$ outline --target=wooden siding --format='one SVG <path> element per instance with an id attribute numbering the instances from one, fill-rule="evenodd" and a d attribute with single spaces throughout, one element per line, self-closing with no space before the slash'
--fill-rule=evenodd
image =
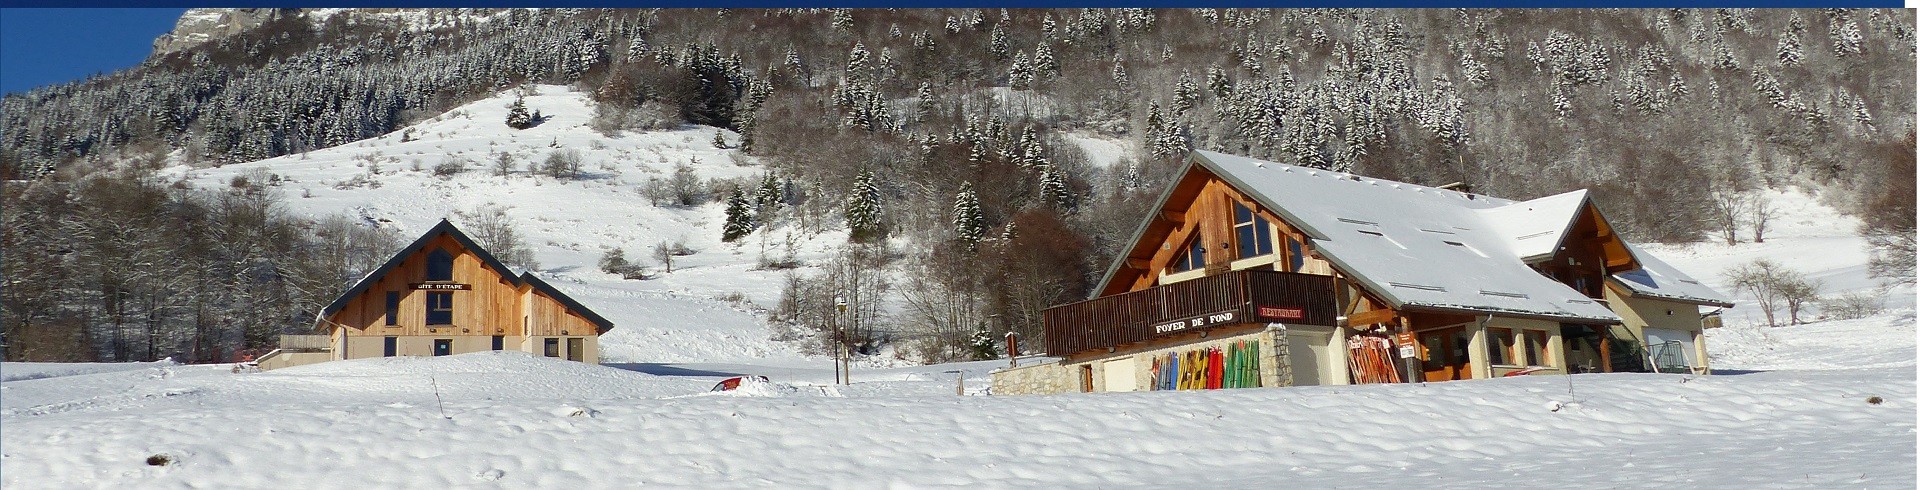
<path id="1" fill-rule="evenodd" d="M 504 271 L 496 271 L 452 238 L 445 235 L 438 237 L 390 271 L 327 320 L 335 326 L 343 326 L 347 336 L 438 336 L 465 335 L 488 336 L 590 336 L 598 334 L 594 323 L 569 309 L 560 302 L 528 285 L 515 286 Z M 426 325 L 427 291 L 414 291 L 411 285 L 425 281 L 427 256 L 437 249 L 443 249 L 454 255 L 453 282 L 470 285 L 470 289 L 441 291 L 453 295 L 452 323 L 447 325 Z M 386 296 L 389 291 L 401 293 L 396 325 L 386 325 Z"/>
<path id="2" fill-rule="evenodd" d="M 1064 356 L 1233 325 L 1273 321 L 1333 326 L 1337 312 L 1333 277 L 1270 271 L 1242 270 L 1054 307 L 1043 312 L 1048 355 Z M 1263 308 L 1300 308 L 1303 318 L 1274 318 L 1263 315 Z M 1155 327 L 1172 322 L 1197 319 L 1203 322 L 1162 330 Z"/>
<path id="3" fill-rule="evenodd" d="M 1233 269 L 1256 268 L 1327 275 L 1334 274 L 1330 264 L 1314 255 L 1311 244 L 1299 230 L 1207 170 L 1196 165 L 1174 185 L 1162 208 L 1154 210 L 1141 234 L 1099 294 L 1103 296 L 1144 289 Z M 1275 251 L 1263 260 L 1234 257 L 1233 206 L 1235 202 L 1243 204 L 1272 224 Z M 1197 235 L 1203 242 L 1207 255 L 1207 269 L 1177 273 L 1169 269 L 1173 261 L 1186 252 L 1186 247 Z M 1289 238 L 1302 244 L 1302 270 L 1290 271 L 1291 252 L 1286 245 Z"/>
<path id="4" fill-rule="evenodd" d="M 557 300 L 537 291 L 532 291 L 530 285 L 526 293 L 528 318 L 521 320 L 531 329 L 527 336 L 589 336 L 596 335 L 596 327 L 592 322 L 569 310 Z"/>

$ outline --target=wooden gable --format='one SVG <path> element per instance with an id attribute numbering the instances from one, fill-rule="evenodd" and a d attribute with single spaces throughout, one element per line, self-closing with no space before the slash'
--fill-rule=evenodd
<path id="1" fill-rule="evenodd" d="M 613 324 L 528 272 L 515 277 L 509 268 L 444 220 L 340 296 L 320 313 L 326 328 L 343 328 L 351 336 L 456 335 L 581 335 L 606 333 Z M 452 256 L 451 280 L 428 280 L 430 258 L 439 251 Z M 444 322 L 428 322 L 429 301 L 437 296 L 451 303 L 449 318 Z M 396 295 L 398 302 L 390 311 L 388 297 Z"/>
<path id="2" fill-rule="evenodd" d="M 1274 243 L 1273 263 L 1282 264 L 1283 271 L 1292 260 L 1288 237 L 1298 243 L 1304 261 L 1312 264 L 1306 272 L 1331 273 L 1323 261 L 1313 256 L 1311 243 L 1298 229 L 1201 165 L 1189 165 L 1185 174 L 1168 191 L 1137 233 L 1133 243 L 1117 261 L 1104 283 L 1093 295 L 1098 297 L 1145 289 L 1162 283 L 1163 276 L 1171 272 L 1175 260 L 1184 257 L 1194 240 L 1203 240 L 1206 275 L 1227 271 L 1235 260 L 1234 239 L 1235 203 L 1244 205 L 1274 228 L 1278 237 Z"/>

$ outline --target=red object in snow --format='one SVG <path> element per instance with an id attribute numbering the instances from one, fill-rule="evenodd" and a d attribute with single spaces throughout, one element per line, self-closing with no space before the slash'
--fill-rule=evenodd
<path id="1" fill-rule="evenodd" d="M 1516 371 L 1513 371 L 1505 374 L 1501 377 L 1511 377 L 1528 375 L 1533 373 L 1542 371 L 1546 369 L 1541 367 L 1530 367 Z"/>
<path id="2" fill-rule="evenodd" d="M 710 391 L 716 392 L 725 391 L 731 391 L 739 388 L 746 380 L 750 378 L 754 381 L 763 383 L 770 382 L 765 376 L 740 376 L 723 380 L 715 385 Z"/>

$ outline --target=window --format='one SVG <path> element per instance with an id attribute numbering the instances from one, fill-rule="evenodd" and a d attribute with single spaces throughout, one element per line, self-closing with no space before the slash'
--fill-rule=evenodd
<path id="1" fill-rule="evenodd" d="M 393 357 L 397 355 L 397 337 L 389 336 L 384 338 L 384 357 Z"/>
<path id="2" fill-rule="evenodd" d="M 1206 264 L 1204 242 L 1197 234 L 1184 249 L 1187 249 L 1174 259 L 1174 263 L 1170 266 L 1174 272 L 1182 272 L 1204 268 Z"/>
<path id="3" fill-rule="evenodd" d="M 453 292 L 432 292 L 427 294 L 426 325 L 447 325 L 452 324 Z"/>
<path id="4" fill-rule="evenodd" d="M 1547 354 L 1547 332 L 1541 331 L 1524 331 L 1523 334 L 1528 355 L 1528 365 L 1533 366 L 1550 366 Z"/>
<path id="5" fill-rule="evenodd" d="M 1304 256 L 1302 243 L 1291 236 L 1288 236 L 1287 241 L 1290 261 L 1288 270 L 1294 272 L 1299 272 L 1304 266 Z"/>
<path id="6" fill-rule="evenodd" d="M 429 254 L 427 262 L 426 281 L 453 281 L 453 256 L 442 249 L 436 249 Z"/>
<path id="7" fill-rule="evenodd" d="M 583 361 L 583 356 L 584 350 L 583 343 L 583 338 L 574 337 L 567 339 L 567 359 L 574 361 Z"/>
<path id="8" fill-rule="evenodd" d="M 1513 355 L 1514 337 L 1512 330 L 1503 328 L 1491 328 L 1487 330 L 1488 334 L 1489 358 L 1490 364 L 1497 365 L 1513 365 L 1515 360 Z"/>
<path id="9" fill-rule="evenodd" d="M 504 346 L 504 336 L 497 335 L 492 337 L 492 350 L 498 351 L 503 350 Z"/>
<path id="10" fill-rule="evenodd" d="M 433 356 L 443 356 L 450 355 L 452 346 L 451 343 L 453 339 L 435 339 L 433 346 Z"/>
<path id="11" fill-rule="evenodd" d="M 385 325 L 390 326 L 394 326 L 398 325 L 398 312 L 401 299 L 401 294 L 398 292 L 386 292 L 386 314 Z"/>
<path id="12" fill-rule="evenodd" d="M 547 357 L 560 357 L 559 338 L 546 338 L 544 341 L 544 350 L 543 355 Z"/>
<path id="13" fill-rule="evenodd" d="M 1265 219 L 1256 215 L 1249 207 L 1244 204 L 1236 202 L 1234 206 L 1235 210 L 1235 220 L 1234 229 L 1237 240 L 1236 246 L 1237 258 L 1242 259 L 1273 254 L 1274 247 L 1270 223 Z"/>

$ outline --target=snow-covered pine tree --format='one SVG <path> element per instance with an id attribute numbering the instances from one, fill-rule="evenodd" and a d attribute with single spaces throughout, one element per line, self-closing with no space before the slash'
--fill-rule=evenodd
<path id="1" fill-rule="evenodd" d="M 977 196 L 970 182 L 963 182 L 961 189 L 957 195 L 953 209 L 953 225 L 956 238 L 969 252 L 976 250 L 978 243 L 984 239 L 987 231 L 984 216 Z"/>
<path id="2" fill-rule="evenodd" d="M 1197 106 L 1199 102 L 1200 90 L 1189 71 L 1183 70 L 1175 85 L 1175 89 L 1172 110 L 1175 115 L 1183 115 Z"/>
<path id="3" fill-rule="evenodd" d="M 509 112 L 505 120 L 506 125 L 515 129 L 526 129 L 532 126 L 534 120 L 525 105 L 523 98 L 517 98 L 509 108 Z"/>
<path id="4" fill-rule="evenodd" d="M 874 181 L 874 176 L 871 171 L 861 171 L 851 188 L 844 214 L 849 231 L 849 239 L 854 242 L 865 243 L 884 239 L 886 232 L 881 219 L 882 206 L 879 189 Z"/>
<path id="5" fill-rule="evenodd" d="M 728 196 L 724 222 L 722 242 L 733 242 L 751 233 L 754 229 L 753 211 L 744 193 L 737 189 Z"/>
<path id="6" fill-rule="evenodd" d="M 1070 213 L 1076 208 L 1076 203 L 1064 176 L 1050 165 L 1041 165 L 1040 170 L 1040 189 L 1042 198 L 1051 206 L 1065 213 Z"/>
<path id="7" fill-rule="evenodd" d="M 754 215 L 755 221 L 759 226 L 770 226 L 777 216 L 784 202 L 784 193 L 783 188 L 774 174 L 769 173 L 764 175 L 759 185 L 753 192 Z"/>

